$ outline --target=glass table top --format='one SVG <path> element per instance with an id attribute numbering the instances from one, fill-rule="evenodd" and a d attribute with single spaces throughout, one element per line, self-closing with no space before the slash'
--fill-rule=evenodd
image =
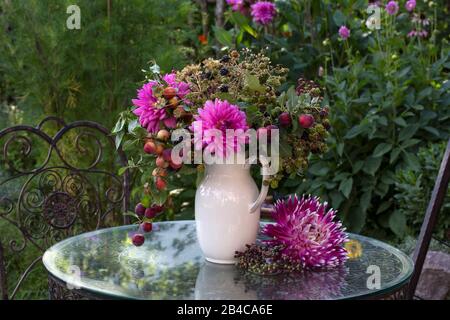
<path id="1" fill-rule="evenodd" d="M 133 246 L 128 235 L 138 230 L 136 225 L 99 230 L 67 239 L 53 246 L 44 254 L 43 261 L 46 268 L 54 276 L 73 288 L 83 289 L 100 297 L 111 298 L 142 299 L 243 299 L 343 299 L 368 297 L 388 293 L 405 284 L 411 275 L 413 268 L 412 260 L 403 253 L 391 246 L 376 240 L 350 233 L 350 259 L 342 266 L 332 270 L 314 271 L 306 271 L 298 273 L 271 275 L 259 275 L 243 271 L 232 265 L 217 265 L 205 261 L 197 242 L 194 220 L 154 223 L 154 231 L 147 235 L 144 245 L 140 247 Z M 379 281 L 375 278 L 379 275 Z"/>

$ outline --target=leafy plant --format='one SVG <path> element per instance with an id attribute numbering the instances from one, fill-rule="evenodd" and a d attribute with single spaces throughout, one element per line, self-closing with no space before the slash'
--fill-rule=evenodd
<path id="1" fill-rule="evenodd" d="M 395 177 L 395 205 L 396 209 L 394 212 L 395 219 L 392 228 L 398 237 L 403 237 L 407 234 L 412 236 L 417 235 L 423 222 L 424 217 L 440 166 L 446 147 L 446 143 L 434 143 L 419 149 L 417 156 L 422 170 L 418 172 L 408 168 L 397 171 Z M 444 239 L 450 227 L 450 189 L 447 194 L 443 207 L 440 212 L 435 233 L 439 238 Z"/>

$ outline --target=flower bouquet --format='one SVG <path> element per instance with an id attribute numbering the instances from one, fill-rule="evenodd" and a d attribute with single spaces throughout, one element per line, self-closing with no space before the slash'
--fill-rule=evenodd
<path id="1" fill-rule="evenodd" d="M 329 108 L 324 104 L 320 88 L 313 82 L 300 78 L 297 85 L 285 90 L 287 69 L 281 66 L 275 66 L 267 56 L 245 49 L 240 52 L 232 51 L 217 59 L 209 58 L 198 64 L 189 65 L 178 71 L 163 75 L 156 63 L 146 73 L 146 79 L 133 102 L 133 110 L 122 113 L 114 130 L 117 144 L 122 144 L 125 150 L 131 146 L 142 146 L 143 150 L 138 159 L 130 158 L 129 167 L 152 173 L 145 182 L 143 200 L 137 205 L 135 215 L 142 223 L 142 231 L 149 231 L 154 218 L 166 208 L 172 197 L 170 182 L 194 171 L 201 173 L 195 199 L 195 213 L 199 243 L 207 259 L 219 263 L 233 263 L 235 252 L 245 250 L 245 245 L 255 242 L 259 226 L 260 207 L 267 194 L 269 186 L 276 189 L 281 181 L 302 177 L 307 168 L 309 155 L 323 153 L 326 149 L 325 141 L 329 130 L 328 114 Z M 261 164 L 262 185 L 260 193 L 250 174 L 250 166 Z M 134 245 L 141 245 L 146 237 L 137 233 L 133 238 Z"/>

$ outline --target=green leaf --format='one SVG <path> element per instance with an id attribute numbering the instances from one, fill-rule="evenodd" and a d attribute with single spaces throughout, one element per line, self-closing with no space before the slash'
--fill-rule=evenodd
<path id="1" fill-rule="evenodd" d="M 233 39 L 232 34 L 228 31 L 222 28 L 218 27 L 213 27 L 214 32 L 216 40 L 221 44 L 228 47 L 232 47 L 233 45 Z"/>
<path id="2" fill-rule="evenodd" d="M 125 216 L 131 216 L 137 218 L 135 219 L 139 219 L 139 218 L 136 213 L 135 213 L 131 211 L 128 211 L 122 214 Z"/>
<path id="3" fill-rule="evenodd" d="M 419 129 L 419 125 L 409 125 L 401 130 L 399 134 L 399 141 L 403 141 L 412 138 L 418 130 Z"/>
<path id="4" fill-rule="evenodd" d="M 119 149 L 120 146 L 124 136 L 124 132 L 120 131 L 122 132 L 117 133 L 115 137 L 115 141 L 116 149 Z"/>
<path id="5" fill-rule="evenodd" d="M 341 157 L 343 153 L 344 148 L 344 144 L 342 143 L 338 143 L 336 147 L 338 155 Z"/>
<path id="6" fill-rule="evenodd" d="M 387 153 L 388 152 L 392 149 L 392 145 L 391 145 L 387 143 L 380 143 L 375 149 L 373 153 L 373 157 L 380 157 Z"/>
<path id="7" fill-rule="evenodd" d="M 245 86 L 249 88 L 250 90 L 260 92 L 265 92 L 265 90 L 264 86 L 261 85 L 259 80 L 257 76 L 249 74 L 246 74 L 244 80 Z"/>
<path id="8" fill-rule="evenodd" d="M 356 206 L 358 207 L 354 207 L 350 208 L 346 215 L 345 219 L 346 223 L 349 227 L 350 231 L 358 233 L 362 230 L 365 224 L 367 215 L 367 212 L 363 210 L 360 206 Z"/>
<path id="9" fill-rule="evenodd" d="M 160 66 L 158 64 L 154 63 L 150 68 L 150 71 L 155 75 L 159 75 L 160 73 Z"/>
<path id="10" fill-rule="evenodd" d="M 424 129 L 425 130 L 431 133 L 437 137 L 440 138 L 440 134 L 439 130 L 436 129 L 436 128 L 428 126 L 425 126 Z"/>
<path id="11" fill-rule="evenodd" d="M 324 176 L 329 172 L 329 168 L 320 163 L 316 163 L 314 164 L 308 168 L 308 172 L 316 176 Z"/>
<path id="12" fill-rule="evenodd" d="M 399 155 L 402 150 L 401 148 L 394 148 L 391 153 L 390 156 L 390 164 L 394 163 L 398 158 Z"/>
<path id="13" fill-rule="evenodd" d="M 386 201 L 382 203 L 381 204 L 378 208 L 376 214 L 379 214 L 385 211 L 391 207 L 392 203 L 391 201 Z"/>
<path id="14" fill-rule="evenodd" d="M 139 125 L 138 119 L 136 119 L 128 123 L 128 131 L 130 134 L 134 132 L 134 131 Z"/>
<path id="15" fill-rule="evenodd" d="M 360 199 L 360 207 L 361 207 L 363 211 L 367 211 L 371 203 L 372 193 L 372 191 L 371 190 L 364 192 Z"/>
<path id="16" fill-rule="evenodd" d="M 339 191 L 341 191 L 346 198 L 348 199 L 352 190 L 353 182 L 353 178 L 349 178 L 340 182 Z"/>
<path id="17" fill-rule="evenodd" d="M 363 132 L 364 132 L 366 128 L 360 125 L 356 125 L 348 131 L 346 135 L 345 134 L 344 139 L 351 139 L 357 136 Z"/>
<path id="18" fill-rule="evenodd" d="M 402 238 L 404 235 L 406 231 L 406 218 L 402 212 L 398 210 L 396 210 L 390 215 L 388 223 L 390 228 L 398 237 Z"/>
<path id="19" fill-rule="evenodd" d="M 363 167 L 363 170 L 364 172 L 373 176 L 376 173 L 380 166 L 382 161 L 382 158 L 380 157 L 376 157 L 370 156 L 372 157 L 367 158 Z"/>
<path id="20" fill-rule="evenodd" d="M 119 176 L 123 175 L 126 171 L 128 168 L 129 167 L 121 167 L 120 169 L 119 167 L 118 174 Z"/>
<path id="21" fill-rule="evenodd" d="M 421 166 L 420 162 L 418 158 L 415 154 L 408 152 L 403 152 L 403 158 L 406 163 L 410 168 L 411 169 L 415 171 L 419 171 L 421 167 Z"/>
<path id="22" fill-rule="evenodd" d="M 336 10 L 333 15 L 333 19 L 336 25 L 339 26 L 339 27 L 344 25 L 346 21 L 346 16 L 340 10 Z"/>
<path id="23" fill-rule="evenodd" d="M 352 173 L 355 174 L 359 172 L 362 168 L 364 164 L 364 161 L 359 160 L 357 161 L 353 164 Z"/>
<path id="24" fill-rule="evenodd" d="M 112 132 L 112 133 L 116 133 L 120 132 L 123 128 L 125 124 L 125 120 L 122 118 L 120 118 L 118 122 L 116 124 Z"/>

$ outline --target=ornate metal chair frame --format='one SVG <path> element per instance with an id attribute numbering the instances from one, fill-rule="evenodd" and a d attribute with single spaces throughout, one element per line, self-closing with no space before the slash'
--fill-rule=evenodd
<path id="1" fill-rule="evenodd" d="M 68 124 L 58 117 L 47 117 L 35 127 L 23 125 L 16 126 L 0 131 L 0 142 L 3 138 L 8 137 L 3 147 L 3 159 L 12 167 L 15 174 L 0 183 L 0 188 L 4 187 L 6 183 L 21 177 L 25 177 L 27 182 L 23 185 L 16 202 L 0 192 L 0 218 L 6 221 L 17 229 L 21 237 L 20 241 L 10 240 L 8 249 L 15 253 L 21 253 L 29 243 L 38 249 L 42 254 L 53 242 L 68 236 L 77 219 L 82 206 L 89 208 L 89 219 L 93 215 L 97 220 L 92 222 L 96 229 L 101 228 L 102 223 L 113 210 L 120 210 L 127 211 L 129 207 L 130 187 L 128 169 L 121 176 L 101 169 L 99 165 L 103 158 L 105 148 L 102 143 L 100 136 L 111 144 L 111 148 L 115 148 L 114 140 L 107 129 L 99 124 L 91 121 L 78 121 Z M 50 194 L 44 194 L 41 187 L 38 191 L 43 194 L 42 199 L 39 203 L 38 214 L 32 219 L 38 219 L 45 224 L 44 232 L 48 233 L 39 238 L 40 244 L 23 222 L 27 213 L 22 212 L 24 207 L 24 196 L 28 191 L 27 186 L 33 179 L 44 173 L 50 175 L 55 179 L 59 179 L 59 186 L 52 185 Z M 38 167 L 28 171 L 17 169 L 8 157 L 10 145 L 14 142 L 21 144 L 21 154 L 28 158 L 33 148 L 32 141 L 29 137 L 30 134 L 47 143 L 49 149 L 45 161 Z M 88 167 L 82 168 L 75 167 L 66 160 L 58 148 L 58 142 L 72 130 L 77 128 L 84 131 L 77 132 L 73 141 L 76 150 L 82 154 L 87 151 L 82 145 L 82 139 L 88 139 L 90 143 L 94 145 L 97 153 Z M 33 260 L 20 277 L 12 293 L 8 294 L 5 254 L 6 248 L 0 238 L 0 299 L 14 299 L 19 289 L 29 274 L 41 262 L 42 255 Z M 104 195 L 100 195 L 92 184 L 88 188 L 86 185 L 90 183 L 88 175 L 94 175 L 107 178 L 114 184 L 106 190 Z M 62 128 L 52 137 L 43 131 L 43 126 L 48 122 L 55 122 Z M 127 159 L 124 152 L 118 147 L 115 155 L 121 167 L 127 165 Z M 62 164 L 57 166 L 48 165 L 53 153 Z M 63 179 L 60 174 L 61 170 L 69 172 Z M 84 188 L 83 195 L 89 199 L 81 198 L 81 192 L 79 188 Z M 123 223 L 129 223 L 129 219 L 124 214 Z M 71 178 L 78 181 L 70 181 L 74 185 L 67 186 Z M 107 208 L 101 209 L 104 202 L 107 202 Z M 105 196 L 101 205 L 101 197 Z M 58 235 L 52 237 L 53 232 Z M 77 185 L 82 183 L 83 187 Z"/>

